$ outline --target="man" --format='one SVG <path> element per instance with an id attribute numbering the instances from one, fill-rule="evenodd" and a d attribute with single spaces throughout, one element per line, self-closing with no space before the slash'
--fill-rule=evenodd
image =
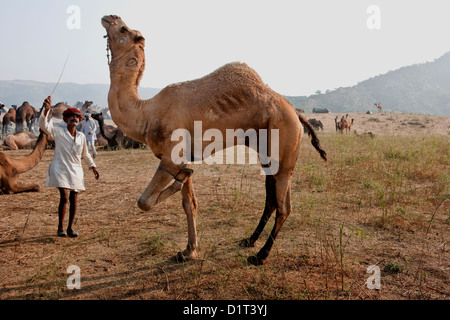
<path id="1" fill-rule="evenodd" d="M 93 157 L 95 159 L 97 155 L 97 152 L 95 148 L 96 133 L 97 126 L 95 122 L 95 120 L 90 118 L 90 113 L 86 113 L 85 115 L 85 119 L 81 122 L 81 132 L 83 132 L 86 138 L 88 149 L 92 149 Z"/>
<path id="2" fill-rule="evenodd" d="M 99 175 L 94 162 L 88 151 L 84 134 L 77 132 L 76 127 L 79 123 L 82 117 L 81 111 L 72 107 L 63 112 L 63 120 L 68 125 L 64 126 L 53 125 L 53 121 L 48 121 L 48 113 L 51 107 L 51 96 L 44 100 L 44 111 L 39 121 L 39 127 L 46 133 L 55 140 L 55 150 L 53 159 L 48 169 L 46 179 L 46 186 L 51 187 L 57 187 L 60 194 L 60 201 L 58 209 L 58 213 L 59 221 L 57 235 L 62 237 L 67 235 L 71 237 L 78 237 L 78 232 L 73 229 L 73 222 L 76 214 L 77 206 L 77 199 L 78 191 L 85 191 L 83 170 L 81 161 L 82 157 L 89 165 L 95 175 L 95 179 L 99 179 Z M 69 218 L 67 233 L 63 228 L 63 223 L 66 210 L 66 205 L 70 201 Z"/>

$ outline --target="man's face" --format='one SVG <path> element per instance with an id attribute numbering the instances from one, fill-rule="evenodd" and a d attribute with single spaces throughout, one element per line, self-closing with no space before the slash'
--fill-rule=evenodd
<path id="1" fill-rule="evenodd" d="M 72 116 L 67 117 L 67 125 L 70 126 L 77 126 L 79 124 L 80 120 L 79 116 L 74 115 L 70 115 Z"/>

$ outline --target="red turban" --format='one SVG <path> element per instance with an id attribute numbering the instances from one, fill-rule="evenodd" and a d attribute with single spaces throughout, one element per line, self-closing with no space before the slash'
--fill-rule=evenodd
<path id="1" fill-rule="evenodd" d="M 81 118 L 83 117 L 82 112 L 79 110 L 75 108 L 67 108 L 63 113 L 63 117 L 66 118 L 73 115 L 77 116 Z"/>

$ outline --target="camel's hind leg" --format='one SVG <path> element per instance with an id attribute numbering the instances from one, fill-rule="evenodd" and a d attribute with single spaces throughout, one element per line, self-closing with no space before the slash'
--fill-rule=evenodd
<path id="1" fill-rule="evenodd" d="M 182 195 L 182 204 L 187 217 L 188 229 L 188 243 L 186 249 L 182 252 L 178 253 L 177 258 L 178 261 L 183 261 L 195 259 L 197 258 L 197 241 L 196 222 L 195 222 L 197 210 L 197 202 L 193 187 L 192 177 L 189 177 L 185 183 L 184 183 L 181 191 Z"/>
<path id="2" fill-rule="evenodd" d="M 275 224 L 265 244 L 255 256 L 251 256 L 247 259 L 249 263 L 255 265 L 261 265 L 268 256 L 275 240 L 282 226 L 289 215 L 291 210 L 290 195 L 290 180 L 291 172 L 286 172 L 286 173 L 274 176 L 275 182 L 275 193 L 277 205 Z"/>
<path id="3" fill-rule="evenodd" d="M 267 175 L 265 184 L 266 194 L 266 198 L 264 211 L 262 216 L 258 225 L 253 233 L 250 238 L 244 239 L 239 243 L 243 247 L 254 247 L 256 242 L 267 223 L 273 212 L 277 207 L 276 193 L 275 184 L 275 178 L 271 175 Z"/>

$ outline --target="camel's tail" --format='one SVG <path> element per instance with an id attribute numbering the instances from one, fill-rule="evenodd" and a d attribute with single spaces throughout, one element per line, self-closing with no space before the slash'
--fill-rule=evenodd
<path id="1" fill-rule="evenodd" d="M 301 114 L 297 112 L 298 117 L 303 126 L 305 126 L 311 136 L 311 142 L 315 149 L 319 152 L 322 159 L 326 161 L 327 161 L 327 157 L 326 152 L 322 149 L 320 145 L 320 141 L 317 136 L 312 126 Z"/>

